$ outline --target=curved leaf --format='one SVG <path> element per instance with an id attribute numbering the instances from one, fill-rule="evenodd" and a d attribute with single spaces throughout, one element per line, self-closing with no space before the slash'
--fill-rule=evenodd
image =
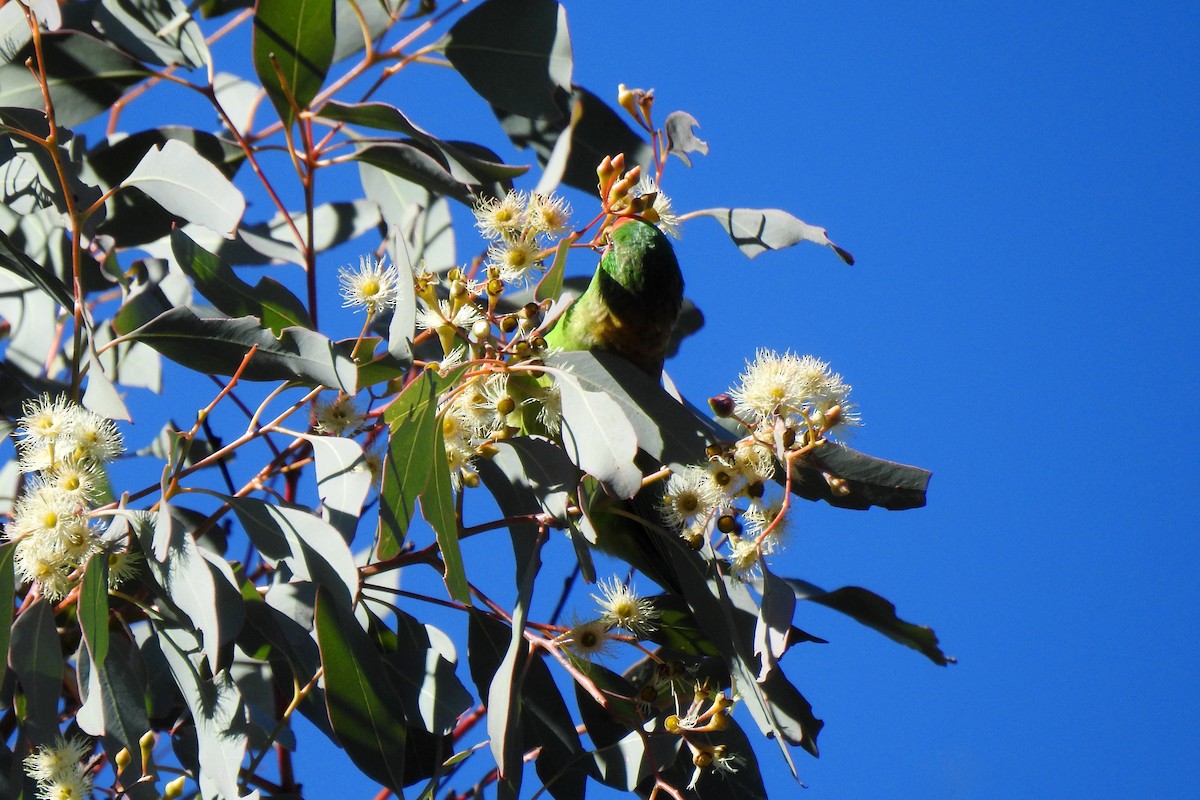
<path id="1" fill-rule="evenodd" d="M 214 164 L 199 154 L 189 145 L 179 139 L 169 139 L 164 143 L 149 150 L 123 183 L 124 187 L 135 187 L 145 193 L 171 213 L 206 227 L 231 239 L 245 210 L 245 200 L 242 194 Z"/>
<path id="2" fill-rule="evenodd" d="M 302 302 L 284 286 L 270 277 L 264 277 L 253 287 L 241 280 L 223 260 L 198 245 L 181 230 L 175 229 L 170 234 L 172 251 L 178 264 L 196 283 L 196 288 L 222 312 L 232 317 L 253 316 L 257 318 L 278 337 L 284 327 L 296 326 L 312 329 L 313 323 Z"/>
<path id="3" fill-rule="evenodd" d="M 562 97 L 570 90 L 573 65 L 565 9 L 553 0 L 487 0 L 457 21 L 440 43 L 449 61 L 476 91 L 492 105 L 531 118 L 557 117 L 563 114 Z"/>
<path id="4" fill-rule="evenodd" d="M 254 20 L 253 52 L 255 71 L 285 126 L 290 128 L 296 119 L 296 109 L 304 110 L 320 90 L 333 59 L 336 19 L 333 0 L 258 0 Z"/>
<path id="5" fill-rule="evenodd" d="M 73 295 L 63 282 L 51 271 L 30 259 L 4 232 L 0 231 L 0 267 L 21 277 L 36 285 L 66 309 L 73 309 L 74 305 Z"/>
<path id="6" fill-rule="evenodd" d="M 148 569 L 165 591 L 170 602 L 190 620 L 203 646 L 203 654 L 214 672 L 219 665 L 219 650 L 224 632 L 213 575 L 192 535 L 172 513 L 169 505 L 163 501 L 159 507 L 155 526 L 139 525 L 137 530 Z"/>
<path id="7" fill-rule="evenodd" d="M 217 495 L 233 508 L 248 536 L 268 563 L 285 562 L 296 580 L 313 582 L 324 587 L 348 609 L 358 597 L 359 575 L 350 549 L 342 535 L 327 522 L 302 507 L 269 503 L 253 498 Z"/>
<path id="8" fill-rule="evenodd" d="M 854 259 L 850 253 L 834 244 L 827 236 L 825 229 L 810 225 L 779 209 L 713 208 L 690 212 L 689 216 L 711 216 L 719 222 L 742 252 L 751 259 L 768 250 L 777 250 L 805 241 L 831 247 L 848 265 L 853 265 Z"/>
<path id="9" fill-rule="evenodd" d="M 200 26 L 190 16 L 185 5 L 179 0 L 102 0 L 94 13 L 94 23 L 104 33 L 105 37 L 142 61 L 164 67 L 183 65 L 193 69 L 209 64 L 209 52 Z M 185 22 L 177 24 L 181 17 L 186 18 Z"/>
<path id="10" fill-rule="evenodd" d="M 698 121 L 691 115 L 682 111 L 675 111 L 668 115 L 665 122 L 664 128 L 667 139 L 668 151 L 678 156 L 688 167 L 692 165 L 688 154 L 695 153 L 707 155 L 709 151 L 708 143 L 700 139 L 694 134 L 694 128 L 699 127 Z"/>
<path id="11" fill-rule="evenodd" d="M 444 452 L 435 452 L 435 445 L 442 442 L 436 418 L 438 389 L 435 374 L 427 370 L 415 381 L 409 384 L 383 415 L 390 428 L 387 454 L 384 463 L 380 497 L 378 540 L 378 554 L 380 558 L 390 558 L 398 553 L 414 516 L 417 497 L 424 492 L 429 480 L 434 458 L 446 461 Z"/>
<path id="12" fill-rule="evenodd" d="M 123 775 L 126 785 L 133 785 L 143 773 L 139 740 L 150 728 L 146 708 L 147 669 L 139 650 L 121 632 L 112 638 L 112 650 L 99 666 L 94 662 L 88 647 L 80 649 L 77 667 L 84 704 L 76 716 L 82 730 L 90 735 L 107 737 L 106 749 L 115 744 L 109 752 L 127 749 L 132 758 Z"/>
<path id="13" fill-rule="evenodd" d="M 793 493 L 808 499 L 823 499 L 835 506 L 863 510 L 873 505 L 892 510 L 904 510 L 922 507 L 926 504 L 926 493 L 931 473 L 921 468 L 889 461 L 864 454 L 840 444 L 827 442 L 811 452 L 804 460 L 793 462 Z M 835 492 L 825 478 L 826 474 L 842 479 L 845 483 Z M 777 474 L 777 478 L 782 480 L 783 475 Z"/>
<path id="14" fill-rule="evenodd" d="M 8 660 L 25 696 L 24 719 L 25 732 L 36 744 L 51 744 L 58 733 L 57 716 L 65 663 L 54 621 L 53 603 L 41 598 L 23 610 L 12 625 Z"/>
<path id="15" fill-rule="evenodd" d="M 134 59 L 94 37 L 75 31 L 42 34 L 41 38 L 47 78 L 57 123 L 69 128 L 107 111 L 126 89 L 153 74 Z M 25 64 L 27 58 L 33 57 L 32 46 L 28 44 L 0 66 L 0 106 L 12 106 L 44 111 L 44 102 L 41 87 Z"/>
<path id="16" fill-rule="evenodd" d="M 313 447 L 318 492 L 324 517 L 342 536 L 348 543 L 352 540 L 364 503 L 373 481 L 370 471 L 367 467 L 362 446 L 355 441 L 344 437 L 305 435 L 304 439 Z"/>
<path id="17" fill-rule="evenodd" d="M 258 345 L 258 349 L 241 375 L 243 379 L 254 381 L 297 381 L 326 386 L 353 395 L 356 391 L 357 377 L 356 368 L 348 353 L 319 333 L 298 327 L 285 328 L 278 339 L 253 317 L 204 319 L 199 317 L 190 308 L 178 307 L 165 312 L 126 335 L 131 339 L 145 343 L 174 361 L 202 373 L 233 375 L 251 346 Z"/>
<path id="18" fill-rule="evenodd" d="M 239 775 L 247 744 L 242 696 L 227 671 L 222 670 L 207 678 L 199 641 L 192 631 L 158 625 L 155 629 L 156 638 L 171 674 L 182 692 L 195 724 L 198 749 L 199 773 L 196 777 L 202 797 L 222 797 L 228 800 L 258 800 L 257 790 L 244 795 L 239 788 Z"/>
<path id="19" fill-rule="evenodd" d="M 14 562 L 16 543 L 9 541 L 0 546 L 0 683 L 4 680 L 10 659 L 9 646 L 11 640 L 14 611 L 15 589 L 15 579 Z"/>
<path id="20" fill-rule="evenodd" d="M 627 165 L 651 163 L 652 155 L 649 145 L 626 123 L 624 118 L 593 93 L 578 86 L 573 86 L 570 103 L 579 110 L 543 119 L 535 119 L 498 108 L 493 109 L 510 140 L 519 148 L 533 148 L 540 165 L 547 166 L 559 147 L 558 143 L 563 136 L 570 136 L 567 162 L 560 167 L 562 183 L 587 192 L 594 192 L 596 184 L 596 167 L 605 156 L 625 155 Z"/>
<path id="21" fill-rule="evenodd" d="M 324 669 L 325 692 L 330 721 L 339 741 L 357 766 L 370 777 L 401 795 L 404 774 L 404 746 L 406 739 L 405 710 L 389 678 L 381 657 L 350 611 L 323 587 L 318 587 L 315 623 L 316 636 Z"/>
<path id="22" fill-rule="evenodd" d="M 574 463 L 609 487 L 618 497 L 627 498 L 634 496 L 641 488 L 642 472 L 633 461 L 639 445 L 633 427 L 619 404 L 607 394 L 585 389 L 573 374 L 560 372 L 555 377 L 561 396 L 563 446 Z"/>
<path id="23" fill-rule="evenodd" d="M 108 555 L 102 552 L 91 557 L 87 564 L 81 586 L 77 606 L 77 611 L 81 629 L 94 665 L 103 665 L 108 652 L 109 638 L 108 575 Z"/>
<path id="24" fill-rule="evenodd" d="M 783 580 L 789 585 L 797 599 L 815 602 L 838 611 L 923 654 L 937 665 L 944 666 L 956 662 L 953 658 L 946 656 L 939 646 L 938 638 L 931 628 L 910 623 L 898 618 L 894 605 L 879 595 L 860 587 L 844 587 L 828 592 L 806 581 L 788 578 Z"/>
<path id="25" fill-rule="evenodd" d="M 171 140 L 180 140 L 217 168 L 225 177 L 232 180 L 245 158 L 245 153 L 234 142 L 194 128 L 179 126 L 163 126 L 158 128 L 140 131 L 124 137 L 105 140 L 90 149 L 82 166 L 82 177 L 106 189 L 118 186 L 129 176 L 148 151 Z M 138 192 L 118 192 L 107 200 L 107 216 L 98 227 L 99 232 L 112 236 L 126 246 L 149 243 L 169 234 L 173 226 L 183 221 L 182 217 L 168 212 L 160 204 Z"/>

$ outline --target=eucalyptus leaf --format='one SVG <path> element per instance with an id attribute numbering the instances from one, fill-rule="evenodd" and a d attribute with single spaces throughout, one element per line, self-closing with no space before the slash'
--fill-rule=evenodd
<path id="1" fill-rule="evenodd" d="M 326 588 L 330 595 L 349 609 L 358 597 L 359 575 L 351 551 L 341 533 L 327 522 L 306 509 L 281 503 L 269 503 L 254 498 L 221 496 L 233 509 L 250 539 L 268 563 L 285 562 L 296 580 L 313 582 Z"/>
<path id="2" fill-rule="evenodd" d="M 197 634 L 197 640 L 203 644 L 203 654 L 214 672 L 219 665 L 219 649 L 226 631 L 222 631 L 222 621 L 217 601 L 217 592 L 213 576 L 191 533 L 171 512 L 171 507 L 164 501 L 159 507 L 154 525 L 135 525 L 146 558 L 145 562 L 150 572 L 166 592 L 170 602 L 182 612 L 192 624 Z"/>
<path id="3" fill-rule="evenodd" d="M 445 452 L 435 448 L 443 441 L 436 413 L 439 390 L 439 380 L 434 372 L 426 371 L 416 380 L 409 384 L 385 412 L 384 419 L 389 425 L 388 449 L 384 464 L 380 500 L 378 540 L 379 558 L 388 558 L 398 553 L 413 519 L 417 500 L 429 484 L 435 458 L 446 462 Z"/>
<path id="4" fill-rule="evenodd" d="M 257 0 L 254 20 L 253 55 L 255 71 L 285 126 L 290 128 L 296 120 L 297 111 L 305 110 L 321 89 L 334 56 L 336 18 L 333 0 Z"/>
<path id="5" fill-rule="evenodd" d="M 653 161 L 649 145 L 626 123 L 625 119 L 595 94 L 578 86 L 572 86 L 569 102 L 580 110 L 541 119 L 535 119 L 498 108 L 493 109 L 508 137 L 519 149 L 532 148 L 540 164 L 547 168 L 564 135 L 570 138 L 566 163 L 561 168 L 561 183 L 590 193 L 595 191 L 597 166 L 605 156 L 624 154 L 627 165 L 641 164 L 644 170 Z"/>
<path id="6" fill-rule="evenodd" d="M 77 666 L 84 704 L 77 717 L 82 730 L 92 736 L 105 736 L 108 752 L 130 751 L 131 760 L 122 775 L 127 784 L 132 786 L 143 773 L 139 740 L 150 728 L 146 707 L 147 670 L 138 648 L 119 630 L 111 639 L 111 650 L 99 665 L 93 658 L 90 644 L 80 649 Z"/>
<path id="7" fill-rule="evenodd" d="M 347 543 L 352 540 L 367 496 L 374 480 L 367 465 L 362 446 L 352 439 L 343 437 L 305 435 L 304 439 L 310 443 L 314 454 L 318 495 L 322 505 L 322 512 L 324 519 L 339 532 Z"/>
<path id="8" fill-rule="evenodd" d="M 74 301 L 72 293 L 56 275 L 26 256 L 22 250 L 16 246 L 6 234 L 0 231 L 0 267 L 21 277 L 39 287 L 65 309 L 73 309 Z"/>
<path id="9" fill-rule="evenodd" d="M 169 139 L 160 146 L 151 148 L 121 185 L 140 189 L 169 212 L 189 221 L 202 225 L 228 238 L 232 238 L 244 212 L 246 203 L 241 193 L 217 167 L 180 139 Z"/>
<path id="10" fill-rule="evenodd" d="M 17 542 L 9 541 L 0 545 L 0 683 L 4 680 L 10 660 L 10 646 L 15 605 L 15 578 L 14 561 Z M 15 465 L 15 461 L 9 463 Z"/>
<path id="11" fill-rule="evenodd" d="M 427 460 L 429 467 L 428 482 L 421 495 L 420 502 L 423 516 L 434 530 L 444 566 L 444 580 L 451 597 L 463 604 L 471 604 L 471 595 L 459 544 L 460 526 L 456 511 L 448 461 L 445 457 L 445 443 L 439 425 L 431 438 L 432 451 Z"/>
<path id="12" fill-rule="evenodd" d="M 93 17 L 94 23 L 104 34 L 105 38 L 144 62 L 163 67 L 181 65 L 195 69 L 209 64 L 209 52 L 200 26 L 191 18 L 184 3 L 179 0 L 101 0 Z M 179 17 L 188 18 L 179 25 Z"/>
<path id="13" fill-rule="evenodd" d="M 806 581 L 788 578 L 784 580 L 795 594 L 796 599 L 815 602 L 838 611 L 906 646 L 918 651 L 939 666 L 945 666 L 956 661 L 941 650 L 938 638 L 932 629 L 904 621 L 897 616 L 895 606 L 887 600 L 868 590 L 852 586 L 826 591 Z"/>
<path id="14" fill-rule="evenodd" d="M 109 110 L 113 103 L 131 86 L 151 76 L 151 72 L 132 58 L 97 38 L 75 31 L 44 33 L 41 38 L 47 81 L 58 124 L 71 128 Z M 12 106 L 44 111 L 44 102 L 41 86 L 25 64 L 26 59 L 34 56 L 31 45 L 9 56 L 0 67 L 0 106 Z"/>
<path id="15" fill-rule="evenodd" d="M 759 682 L 765 681 L 770 672 L 778 668 L 778 662 L 790 645 L 790 636 L 796 597 L 787 583 L 763 565 L 762 599 L 754 634 L 754 654 L 759 657 L 761 666 L 758 678 Z"/>
<path id="16" fill-rule="evenodd" d="M 573 374 L 562 372 L 554 376 L 561 395 L 562 413 L 562 436 L 564 448 L 574 463 L 606 485 L 619 497 L 630 498 L 641 488 L 642 473 L 634 462 L 638 444 L 634 429 L 617 402 L 605 393 L 585 389 Z"/>
<path id="17" fill-rule="evenodd" d="M 682 111 L 674 111 L 667 116 L 664 126 L 664 130 L 667 138 L 668 152 L 677 155 L 688 167 L 692 166 L 689 155 L 696 152 L 706 156 L 709 151 L 708 143 L 695 136 L 694 128 L 699 127 L 699 123 L 692 115 Z"/>
<path id="18" fill-rule="evenodd" d="M 161 651 L 176 683 L 182 692 L 195 724 L 198 747 L 199 773 L 196 777 L 203 797 L 223 797 L 229 800 L 257 800 L 260 793 L 253 791 L 243 794 L 239 787 L 239 775 L 247 744 L 243 705 L 240 693 L 227 671 L 222 670 L 207 678 L 200 641 L 192 631 L 156 625 L 155 630 Z"/>
<path id="19" fill-rule="evenodd" d="M 718 221 L 741 251 L 750 259 L 768 250 L 777 250 L 805 241 L 831 247 L 846 264 L 853 265 L 854 259 L 850 253 L 834 244 L 827 236 L 825 229 L 810 225 L 779 209 L 712 208 L 691 212 L 689 216 L 710 216 Z"/>
<path id="20" fill-rule="evenodd" d="M 112 137 L 97 144 L 88 151 L 82 169 L 81 177 L 107 190 L 121 185 L 150 150 L 171 140 L 182 141 L 231 181 L 245 160 L 245 153 L 234 141 L 186 126 L 161 126 L 118 138 Z M 127 245 L 145 244 L 168 235 L 173 227 L 183 221 L 183 216 L 170 213 L 158 203 L 139 192 L 118 192 L 107 199 L 107 216 L 97 230 Z"/>
<path id="21" fill-rule="evenodd" d="M 552 0 L 486 0 L 458 20 L 439 44 L 454 67 L 481 96 L 494 106 L 531 118 L 557 117 L 563 114 L 563 96 L 570 91 L 573 65 L 565 8 Z"/>
<path id="22" fill-rule="evenodd" d="M 172 251 L 177 263 L 196 283 L 197 289 L 221 311 L 231 317 L 254 316 L 277 336 L 288 326 L 312 328 L 313 323 L 302 302 L 284 286 L 270 277 L 264 277 L 253 287 L 241 280 L 228 265 L 218 257 L 198 245 L 181 230 L 175 230 L 170 233 Z"/>
<path id="23" fill-rule="evenodd" d="M 353 361 L 345 350 L 318 333 L 299 327 L 284 328 L 279 339 L 262 327 L 256 317 L 226 318 L 200 318 L 191 308 L 179 307 L 165 312 L 127 334 L 133 340 L 144 342 L 172 360 L 201 373 L 233 375 L 253 345 L 258 348 L 241 374 L 241 379 L 255 381 L 297 381 L 334 388 L 351 395 L 356 394 L 357 372 Z"/>
<path id="24" fill-rule="evenodd" d="M 63 672 L 65 664 L 55 626 L 53 604 L 44 597 L 25 607 L 12 624 L 8 661 L 24 695 L 24 731 L 35 744 L 52 744 L 58 733 L 57 719 Z"/>
<path id="25" fill-rule="evenodd" d="M 404 768 L 404 746 L 407 733 L 404 707 L 392 684 L 379 653 L 358 624 L 350 610 L 324 587 L 318 587 L 315 619 L 317 643 L 320 649 L 329 718 L 339 741 L 359 769 L 397 794 L 402 795 Z"/>

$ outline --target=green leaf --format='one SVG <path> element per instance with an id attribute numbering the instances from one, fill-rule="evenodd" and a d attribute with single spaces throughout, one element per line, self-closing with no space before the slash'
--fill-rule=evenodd
<path id="1" fill-rule="evenodd" d="M 191 68 L 203 67 L 209 63 L 209 52 L 201 29 L 180 0 L 102 0 L 94 14 L 94 20 L 107 39 L 144 62 L 163 67 L 181 65 Z M 180 17 L 187 18 L 183 24 L 177 24 Z"/>
<path id="2" fill-rule="evenodd" d="M 254 21 L 253 51 L 255 71 L 285 126 L 290 128 L 296 120 L 296 109 L 305 110 L 320 90 L 333 59 L 336 19 L 333 0 L 258 0 Z"/>
<path id="3" fill-rule="evenodd" d="M 270 277 L 264 277 L 253 287 L 241 280 L 225 262 L 198 245 L 181 230 L 175 229 L 170 234 L 172 252 L 178 264 L 196 283 L 196 288 L 221 311 L 231 317 L 255 316 L 278 337 L 283 328 L 293 326 L 313 328 L 313 323 L 302 302 L 284 286 Z"/>
<path id="4" fill-rule="evenodd" d="M 603 748 L 617 743 L 635 728 L 643 724 L 644 716 L 633 701 L 624 698 L 637 698 L 638 690 L 626 678 L 600 665 L 587 662 L 579 662 L 575 665 L 607 696 L 607 708 L 600 705 L 587 689 L 576 681 L 574 685 L 576 700 L 588 737 L 597 748 Z"/>
<path id="5" fill-rule="evenodd" d="M 569 102 L 580 105 L 579 118 L 573 125 L 574 114 L 562 114 L 544 119 L 535 119 L 493 108 L 508 138 L 520 149 L 532 148 L 540 164 L 548 169 L 556 150 L 568 149 L 565 165 L 560 166 L 562 183 L 590 193 L 595 191 L 597 166 L 605 156 L 624 154 L 628 167 L 639 163 L 644 169 L 653 161 L 649 145 L 626 123 L 625 118 L 588 90 L 574 85 Z M 558 144 L 565 135 L 570 141 L 563 145 Z"/>
<path id="6" fill-rule="evenodd" d="M 692 115 L 682 111 L 675 111 L 667 116 L 664 126 L 664 130 L 667 138 L 668 152 L 677 155 L 688 167 L 692 165 L 688 154 L 695 153 L 708 154 L 709 149 L 707 143 L 695 136 L 693 128 L 700 126 L 698 122 Z"/>
<path id="7" fill-rule="evenodd" d="M 25 732 L 35 744 L 51 744 L 58 733 L 57 725 L 59 701 L 63 689 L 62 678 L 65 664 L 54 620 L 53 604 L 42 598 L 25 608 L 12 625 L 9 654 L 9 663 L 25 697 L 24 724 Z"/>
<path id="8" fill-rule="evenodd" d="M 853 265 L 854 259 L 850 253 L 834 244 L 827 236 L 825 229 L 810 225 L 779 209 L 719 208 L 713 208 L 691 212 L 691 216 L 710 216 L 718 221 L 741 251 L 750 259 L 765 251 L 782 249 L 806 241 L 830 247 L 846 264 Z"/>
<path id="9" fill-rule="evenodd" d="M 376 41 L 390 28 L 394 21 L 392 16 L 393 8 L 397 19 L 407 0 L 364 0 L 355 3 L 345 2 L 336 2 L 335 44 L 332 59 L 334 64 L 364 49 L 364 38 L 359 16 L 361 14 L 370 38 Z"/>
<path id="10" fill-rule="evenodd" d="M 92 556 L 87 564 L 82 582 L 77 606 L 79 620 L 85 642 L 91 655 L 93 665 L 102 666 L 108 653 L 109 635 L 108 573 L 108 555 L 102 551 Z"/>
<path id="11" fill-rule="evenodd" d="M 127 786 L 132 786 L 143 773 L 139 740 L 150 728 L 146 708 L 147 669 L 140 652 L 121 631 L 112 637 L 112 647 L 107 657 L 98 666 L 92 657 L 90 647 L 82 647 L 78 654 L 77 672 L 83 704 L 75 716 L 80 728 L 90 736 L 106 736 L 105 747 L 111 754 L 127 748 L 132 758 L 122 776 Z"/>
<path id="12" fill-rule="evenodd" d="M 537 284 L 535 296 L 539 300 L 551 299 L 556 301 L 562 292 L 566 263 L 571 240 L 563 238 L 556 248 L 554 257 L 550 267 Z"/>
<path id="13" fill-rule="evenodd" d="M 245 152 L 234 142 L 194 128 L 179 126 L 163 126 L 158 128 L 140 131 L 121 138 L 114 137 L 100 142 L 89 150 L 83 163 L 81 176 L 107 190 L 120 185 L 132 172 L 148 151 L 173 139 L 184 142 L 215 167 L 227 178 L 232 180 L 245 158 Z M 140 192 L 117 192 L 107 200 L 107 217 L 98 227 L 99 232 L 112 236 L 126 246 L 146 244 L 168 235 L 173 227 L 183 222 L 183 218 L 167 212 L 163 207 Z"/>
<path id="14" fill-rule="evenodd" d="M 867 455 L 833 442 L 827 442 L 813 450 L 805 459 L 793 462 L 792 490 L 794 494 L 813 500 L 822 499 L 834 506 L 862 510 L 874 505 L 891 510 L 903 510 L 922 507 L 926 504 L 926 491 L 932 473 L 921 468 L 897 463 Z M 839 491 L 834 492 L 823 473 L 841 478 L 844 482 Z M 777 473 L 776 479 L 783 484 L 785 476 Z"/>
<path id="15" fill-rule="evenodd" d="M 653 775 L 656 767 L 672 763 L 683 744 L 682 738 L 674 736 L 648 736 L 651 751 L 647 754 L 643 734 L 638 731 L 632 731 L 617 743 L 597 749 L 593 755 L 600 781 L 606 785 L 632 793 L 643 781 Z"/>
<path id="16" fill-rule="evenodd" d="M 494 106 L 531 118 L 559 117 L 564 112 L 563 96 L 570 91 L 573 65 L 565 8 L 552 0 L 487 0 L 455 22 L 440 44 L 447 58 L 478 94 Z"/>
<path id="17" fill-rule="evenodd" d="M 766 679 L 769 673 L 778 667 L 778 662 L 791 644 L 790 638 L 796 598 L 790 587 L 780 578 L 770 571 L 764 563 L 761 594 L 762 598 L 754 635 L 754 654 L 759 657 L 761 666 L 758 678 L 760 682 Z"/>
<path id="18" fill-rule="evenodd" d="M 920 652 L 936 664 L 944 667 L 956 659 L 946 656 L 940 648 L 938 638 L 931 628 L 910 623 L 898 618 L 894 604 L 878 595 L 861 587 L 844 587 L 828 592 L 806 581 L 788 578 L 784 580 L 791 588 L 798 600 L 812 601 L 838 611 L 902 644 Z"/>
<path id="19" fill-rule="evenodd" d="M 435 425 L 432 438 L 432 452 L 428 457 L 429 472 L 427 484 L 421 495 L 421 510 L 426 520 L 434 530 L 444 565 L 444 580 L 451 597 L 464 604 L 470 605 L 470 590 L 467 580 L 459 543 L 459 522 L 456 512 L 444 441 L 440 426 Z"/>
<path id="20" fill-rule="evenodd" d="M 660 615 L 655 629 L 649 632 L 646 638 L 671 650 L 679 653 L 698 656 L 718 656 L 723 652 L 705 636 L 684 598 L 678 595 L 664 594 L 651 598 Z"/>
<path id="21" fill-rule="evenodd" d="M 611 489 L 620 498 L 632 498 L 641 488 L 642 472 L 634 462 L 638 447 L 635 431 L 620 405 L 607 394 L 586 389 L 574 374 L 560 371 L 554 376 L 561 395 L 562 419 L 561 424 L 563 447 L 574 463 Z"/>
<path id="22" fill-rule="evenodd" d="M 446 462 L 445 453 L 434 452 L 434 445 L 442 441 L 437 420 L 438 381 L 433 371 L 426 371 L 416 380 L 409 384 L 385 412 L 384 417 L 390 428 L 388 447 L 384 465 L 380 496 L 378 556 L 387 559 L 398 553 L 413 519 L 418 496 L 424 492 L 430 481 L 434 458 Z"/>
<path id="23" fill-rule="evenodd" d="M 359 575 L 348 545 L 342 535 L 331 525 L 305 508 L 255 499 L 216 495 L 231 506 L 249 537 L 263 558 L 271 565 L 282 562 L 288 566 L 295 580 L 312 582 L 324 587 L 348 608 L 357 600 L 359 585 Z"/>
<path id="24" fill-rule="evenodd" d="M 159 507 L 155 526 L 141 525 L 136 526 L 148 569 L 165 591 L 169 601 L 189 619 L 203 644 L 203 652 L 214 672 L 219 662 L 219 649 L 224 634 L 213 575 L 191 533 L 171 512 L 171 507 L 164 501 Z"/>
<path id="25" fill-rule="evenodd" d="M 305 435 L 304 439 L 312 445 L 314 454 L 318 496 L 321 502 L 324 517 L 342 536 L 346 542 L 352 541 L 365 500 L 373 482 L 371 473 L 367 466 L 362 446 L 352 439 L 334 436 L 317 436 Z"/>
<path id="26" fill-rule="evenodd" d="M 351 612 L 323 587 L 318 587 L 315 622 L 316 635 L 322 661 L 329 718 L 339 741 L 359 769 L 397 794 L 401 794 L 404 770 L 404 747 L 406 739 L 405 710 L 391 682 L 380 655 Z"/>
<path id="27" fill-rule="evenodd" d="M 293 381 L 326 386 L 352 395 L 356 393 L 357 371 L 349 354 L 319 333 L 298 327 L 285 328 L 278 339 L 253 317 L 204 319 L 199 317 L 190 308 L 178 307 L 165 312 L 125 335 L 134 340 L 144 342 L 177 363 L 201 373 L 233 375 L 252 345 L 257 345 L 258 349 L 241 375 L 242 379 L 254 381 Z"/>
<path id="28" fill-rule="evenodd" d="M 10 659 L 9 647 L 12 634 L 12 625 L 14 613 L 15 587 L 14 556 L 15 558 L 16 542 L 9 541 L 0 546 L 0 684 L 4 680 Z"/>
<path id="29" fill-rule="evenodd" d="M 239 788 L 239 776 L 247 745 L 246 727 L 241 694 L 226 670 L 221 670 L 208 679 L 199 640 L 192 631 L 155 625 L 156 638 L 171 674 L 183 695 L 194 721 L 198 746 L 199 773 L 196 777 L 202 797 L 222 797 L 228 800 L 257 800 L 258 792 L 243 794 Z"/>
<path id="30" fill-rule="evenodd" d="M 397 632 L 394 638 L 394 646 L 383 658 L 396 688 L 402 696 L 403 707 L 414 712 L 412 723 L 420 722 L 426 732 L 440 735 L 452 733 L 460 716 L 472 706 L 474 700 L 455 673 L 457 659 L 452 642 L 446 634 L 430 625 L 425 625 L 402 611 L 396 611 Z"/>
<path id="31" fill-rule="evenodd" d="M 483 186 L 490 181 L 501 181 L 504 189 L 511 188 L 511 180 L 528 172 L 528 166 L 504 164 L 493 151 L 474 143 L 445 141 L 433 136 L 413 123 L 396 107 L 379 102 L 348 105 L 331 102 L 322 107 L 320 115 L 329 119 L 379 129 L 400 132 L 412 137 L 414 145 L 440 163 L 456 179 L 466 184 Z M 489 193 L 497 194 L 494 188 Z"/>
<path id="32" fill-rule="evenodd" d="M 202 225 L 228 238 L 232 238 L 245 210 L 246 203 L 242 194 L 215 165 L 182 140 L 170 139 L 161 145 L 150 149 L 123 183 L 123 187 L 134 187 L 145 193 L 169 212 L 189 221 Z"/>
<path id="33" fill-rule="evenodd" d="M 110 109 L 113 104 L 129 87 L 150 76 L 151 72 L 133 59 L 98 39 L 75 31 L 66 31 L 55 33 L 43 33 L 41 37 L 47 78 L 57 123 L 70 128 Z M 12 106 L 44 111 L 44 102 L 41 87 L 25 64 L 26 59 L 34 56 L 32 45 L 27 45 L 0 66 L 0 106 Z"/>
<path id="34" fill-rule="evenodd" d="M 74 308 L 73 294 L 56 275 L 32 260 L 4 233 L 0 230 L 0 267 L 21 277 L 38 286 L 64 308 L 70 310 Z"/>
<path id="35" fill-rule="evenodd" d="M 451 173 L 450 166 L 442 153 L 432 154 L 412 143 L 399 141 L 370 144 L 360 144 L 353 155 L 354 159 L 392 174 L 412 183 L 425 188 L 437 195 L 444 195 L 467 205 L 472 205 L 477 184 L 461 180 Z"/>

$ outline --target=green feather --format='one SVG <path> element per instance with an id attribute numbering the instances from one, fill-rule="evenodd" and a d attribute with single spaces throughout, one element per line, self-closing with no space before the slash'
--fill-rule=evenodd
<path id="1" fill-rule="evenodd" d="M 683 278 L 671 243 L 655 226 L 630 218 L 613 229 L 611 240 L 587 289 L 574 301 L 545 338 L 550 346 L 566 350 L 603 350 L 621 355 L 656 379 L 660 376 L 673 329 L 678 318 L 683 298 Z"/>

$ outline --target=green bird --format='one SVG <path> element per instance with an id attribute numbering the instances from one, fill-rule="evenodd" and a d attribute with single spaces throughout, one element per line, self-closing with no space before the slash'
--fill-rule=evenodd
<path id="1" fill-rule="evenodd" d="M 683 299 L 683 277 L 672 246 L 666 236 L 653 225 L 633 218 L 623 218 L 611 230 L 611 240 L 587 288 L 570 306 L 545 337 L 548 346 L 565 350 L 598 350 L 619 354 L 658 381 Z"/>
<path id="2" fill-rule="evenodd" d="M 550 347 L 566 350 L 606 351 L 623 357 L 658 382 L 683 302 L 684 281 L 673 247 L 665 235 L 653 225 L 637 219 L 627 218 L 618 221 L 610 233 L 611 239 L 586 290 L 567 309 L 544 338 Z M 588 505 L 597 536 L 596 547 L 629 562 L 668 590 L 679 590 L 663 545 L 654 541 L 653 527 L 659 522 L 655 506 L 661 485 L 629 501 L 608 497 L 593 483 L 594 494 Z M 650 521 L 651 529 L 639 523 L 638 519 Z"/>

